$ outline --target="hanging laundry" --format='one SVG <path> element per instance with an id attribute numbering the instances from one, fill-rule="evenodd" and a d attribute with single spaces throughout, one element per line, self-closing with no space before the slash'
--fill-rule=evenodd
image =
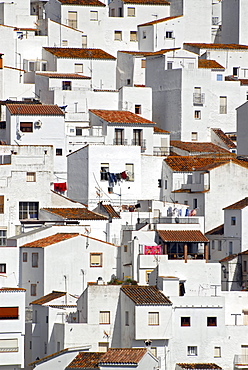
<path id="1" fill-rule="evenodd" d="M 185 212 L 185 216 L 189 216 L 189 209 L 187 208 Z"/>
<path id="2" fill-rule="evenodd" d="M 167 212 L 167 216 L 170 217 L 174 214 L 173 213 L 172 207 L 168 207 Z"/>
<path id="3" fill-rule="evenodd" d="M 54 183 L 54 191 L 61 192 L 65 192 L 67 189 L 66 182 L 62 183 Z"/>
<path id="4" fill-rule="evenodd" d="M 160 245 L 156 245 L 158 246 L 144 246 L 144 254 L 147 255 L 161 255 L 162 253 L 162 246 Z"/>
<path id="5" fill-rule="evenodd" d="M 120 174 L 122 178 L 122 179 L 126 180 L 127 178 L 127 176 L 126 171 L 124 171 Z"/>

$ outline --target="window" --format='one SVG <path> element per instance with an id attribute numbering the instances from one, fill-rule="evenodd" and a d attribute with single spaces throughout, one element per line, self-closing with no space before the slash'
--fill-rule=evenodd
<path id="1" fill-rule="evenodd" d="M 233 242 L 231 241 L 229 241 L 229 255 L 233 254 Z"/>
<path id="2" fill-rule="evenodd" d="M 35 70 L 35 62 L 31 62 L 30 60 L 29 65 L 29 70 L 30 72 L 34 72 Z"/>
<path id="3" fill-rule="evenodd" d="M 131 17 L 135 17 L 135 8 L 133 7 L 128 7 L 127 10 L 127 16 Z"/>
<path id="4" fill-rule="evenodd" d="M 28 258 L 28 256 L 27 252 L 23 252 L 23 256 L 22 260 L 23 262 L 27 262 Z"/>
<path id="5" fill-rule="evenodd" d="M 108 163 L 101 163 L 101 167 L 100 172 L 101 181 L 108 181 L 109 165 Z"/>
<path id="6" fill-rule="evenodd" d="M 130 85 L 131 83 L 131 79 L 127 79 L 127 85 Z"/>
<path id="7" fill-rule="evenodd" d="M 222 243 L 220 239 L 218 242 L 218 251 L 221 251 L 222 249 Z"/>
<path id="8" fill-rule="evenodd" d="M 6 121 L 0 121 L 0 129 L 6 129 Z"/>
<path id="9" fill-rule="evenodd" d="M 142 36 L 143 34 L 143 39 L 146 39 L 146 31 L 143 31 L 143 33 Z"/>
<path id="10" fill-rule="evenodd" d="M 4 212 L 4 195 L 1 195 L 0 198 L 0 214 L 3 214 Z"/>
<path id="11" fill-rule="evenodd" d="M 14 339 L 0 339 L 0 352 L 18 352 L 18 339 L 16 338 L 12 338 Z"/>
<path id="12" fill-rule="evenodd" d="M 0 263 L 0 273 L 6 273 L 6 264 L 4 263 Z"/>
<path id="13" fill-rule="evenodd" d="M 167 62 L 167 69 L 170 70 L 172 69 L 173 65 L 173 63 L 171 62 Z"/>
<path id="14" fill-rule="evenodd" d="M 129 311 L 125 311 L 125 326 L 129 326 Z"/>
<path id="15" fill-rule="evenodd" d="M 60 148 L 56 148 L 56 156 L 62 156 L 62 149 Z"/>
<path id="16" fill-rule="evenodd" d="M 87 35 L 83 35 L 82 38 L 82 48 L 87 48 Z"/>
<path id="17" fill-rule="evenodd" d="M 149 283 L 149 279 L 150 275 L 153 270 L 146 270 L 146 274 L 145 279 L 146 277 L 146 283 Z"/>
<path id="18" fill-rule="evenodd" d="M 18 319 L 19 317 L 18 311 L 18 307 L 0 307 L 0 320 L 11 320 Z"/>
<path id="19" fill-rule="evenodd" d="M 71 85 L 71 81 L 62 81 L 62 90 L 72 90 Z"/>
<path id="20" fill-rule="evenodd" d="M 38 211 L 39 203 L 37 202 L 19 202 L 19 219 L 38 219 Z"/>
<path id="21" fill-rule="evenodd" d="M 153 325 L 151 326 L 159 325 L 159 312 L 148 312 L 148 325 Z"/>
<path id="22" fill-rule="evenodd" d="M 215 248 L 215 241 L 213 239 L 211 243 L 212 243 L 212 250 L 216 249 Z"/>
<path id="23" fill-rule="evenodd" d="M 197 346 L 188 346 L 187 349 L 187 355 L 190 356 L 197 356 Z"/>
<path id="24" fill-rule="evenodd" d="M 167 189 L 167 180 L 164 180 L 164 189 Z"/>
<path id="25" fill-rule="evenodd" d="M 32 253 L 32 267 L 33 267 L 37 268 L 38 266 L 38 253 Z"/>
<path id="26" fill-rule="evenodd" d="M 36 173 L 34 172 L 27 172 L 26 175 L 26 181 L 29 182 L 36 182 Z"/>
<path id="27" fill-rule="evenodd" d="M 165 38 L 168 39 L 172 39 L 173 37 L 173 31 L 166 31 Z"/>
<path id="28" fill-rule="evenodd" d="M 198 133 L 196 132 L 192 132 L 191 135 L 191 140 L 193 141 L 197 141 L 198 139 Z"/>
<path id="29" fill-rule="evenodd" d="M 124 129 L 115 129 L 115 136 L 114 145 L 124 145 Z"/>
<path id="30" fill-rule="evenodd" d="M 68 11 L 68 26 L 73 28 L 77 28 L 77 12 L 75 11 Z"/>
<path id="31" fill-rule="evenodd" d="M 201 87 L 194 87 L 193 98 L 193 104 L 196 105 L 203 105 L 205 98 L 205 94 L 202 94 L 201 89 Z"/>
<path id="32" fill-rule="evenodd" d="M 136 42 L 138 41 L 138 38 L 137 31 L 130 31 L 130 41 L 133 42 L 131 41 Z"/>
<path id="33" fill-rule="evenodd" d="M 59 352 L 61 347 L 60 342 L 57 342 L 57 352 Z"/>
<path id="34" fill-rule="evenodd" d="M 198 204 L 197 200 L 195 197 L 193 200 L 193 208 L 196 209 Z"/>
<path id="35" fill-rule="evenodd" d="M 30 288 L 30 292 L 31 296 L 36 296 L 37 294 L 37 284 L 31 284 Z"/>
<path id="36" fill-rule="evenodd" d="M 153 356 L 157 357 L 157 347 L 152 347 L 151 346 L 150 351 L 153 355 Z"/>
<path id="37" fill-rule="evenodd" d="M 233 75 L 234 77 L 238 77 L 239 73 L 239 68 L 237 67 L 233 67 Z"/>
<path id="38" fill-rule="evenodd" d="M 220 99 L 220 109 L 219 113 L 222 114 L 227 114 L 227 97 L 223 96 L 221 96 Z"/>
<path id="39" fill-rule="evenodd" d="M 158 179 L 158 188 L 161 188 L 162 186 L 162 180 L 160 179 Z"/>
<path id="40" fill-rule="evenodd" d="M 141 114 L 141 105 L 135 105 L 135 114 Z"/>
<path id="41" fill-rule="evenodd" d="M 47 344 L 48 343 L 44 342 L 44 354 L 47 354 Z"/>
<path id="42" fill-rule="evenodd" d="M 190 317 L 181 317 L 181 326 L 190 326 Z"/>
<path id="43" fill-rule="evenodd" d="M 49 317 L 47 316 L 46 316 L 46 321 L 47 325 L 49 321 Z"/>
<path id="44" fill-rule="evenodd" d="M 25 132 L 33 132 L 33 123 L 31 122 L 20 122 L 20 131 Z"/>
<path id="45" fill-rule="evenodd" d="M 146 59 L 141 59 L 141 68 L 146 68 Z"/>
<path id="46" fill-rule="evenodd" d="M 82 129 L 83 131 L 82 127 L 76 127 L 76 136 L 82 136 Z"/>
<path id="47" fill-rule="evenodd" d="M 221 347 L 214 347 L 214 357 L 221 357 Z"/>
<path id="48" fill-rule="evenodd" d="M 137 145 L 141 146 L 142 144 L 142 135 L 143 131 L 140 129 L 134 129 L 133 132 L 133 139 L 132 143 L 133 145 Z M 140 112 L 141 112 L 141 106 L 137 106 L 135 104 L 135 114 L 136 112 L 136 107 L 140 107 L 139 108 Z M 138 112 L 138 108 L 137 109 Z"/>
<path id="49" fill-rule="evenodd" d="M 90 253 L 90 267 L 102 267 L 102 253 Z"/>
<path id="50" fill-rule="evenodd" d="M 98 352 L 107 352 L 109 347 L 109 343 L 107 342 L 99 342 L 98 345 Z"/>
<path id="51" fill-rule="evenodd" d="M 217 326 L 217 317 L 207 317 L 207 326 Z"/>
<path id="52" fill-rule="evenodd" d="M 90 11 L 90 20 L 93 21 L 98 21 L 98 11 Z"/>
<path id="53" fill-rule="evenodd" d="M 194 118 L 200 120 L 201 118 L 201 111 L 199 110 L 195 110 L 194 113 Z"/>
<path id="54" fill-rule="evenodd" d="M 243 271 L 246 272 L 247 272 L 247 261 L 243 261 Z"/>
<path id="55" fill-rule="evenodd" d="M 5 230 L 0 230 L 0 246 L 6 246 L 7 236 L 7 231 Z"/>
<path id="56" fill-rule="evenodd" d="M 217 74 L 217 81 L 223 81 L 223 75 L 221 74 Z"/>
<path id="57" fill-rule="evenodd" d="M 74 67 L 75 73 L 83 73 L 83 64 L 75 63 Z"/>
<path id="58" fill-rule="evenodd" d="M 122 41 L 122 31 L 116 31 L 118 30 L 114 31 L 114 40 L 118 41 Z"/>
<path id="59" fill-rule="evenodd" d="M 110 311 L 100 311 L 99 316 L 99 324 L 110 324 Z"/>
<path id="60" fill-rule="evenodd" d="M 62 47 L 64 47 L 68 46 L 68 40 L 62 40 Z"/>
<path id="61" fill-rule="evenodd" d="M 236 225 L 236 217 L 234 216 L 232 217 L 231 218 L 231 225 L 234 225 L 232 226 Z"/>
<path id="62" fill-rule="evenodd" d="M 115 17 L 115 9 L 113 7 L 111 10 L 111 17 Z"/>
<path id="63" fill-rule="evenodd" d="M 126 170 L 127 178 L 126 180 L 130 181 L 134 181 L 134 164 L 131 164 L 127 163 L 126 166 Z"/>
<path id="64" fill-rule="evenodd" d="M 124 251 L 125 253 L 128 252 L 128 245 L 124 245 Z"/>

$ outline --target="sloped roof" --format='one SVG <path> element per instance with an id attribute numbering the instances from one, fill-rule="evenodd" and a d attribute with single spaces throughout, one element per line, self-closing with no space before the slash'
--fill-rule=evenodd
<path id="1" fill-rule="evenodd" d="M 165 242 L 208 242 L 209 240 L 203 235 L 201 231 L 197 230 L 158 230 L 157 232 L 160 238 Z"/>
<path id="2" fill-rule="evenodd" d="M 240 210 L 248 206 L 248 197 L 247 197 L 243 199 L 235 203 L 234 203 L 231 205 L 224 208 L 222 209 L 225 210 L 231 209 L 234 210 Z"/>
<path id="3" fill-rule="evenodd" d="M 238 254 L 232 254 L 230 255 L 229 255 L 226 257 L 220 260 L 219 262 L 227 262 L 232 260 L 238 256 Z"/>
<path id="4" fill-rule="evenodd" d="M 90 109 L 89 111 L 94 114 L 101 118 L 110 123 L 118 123 L 137 124 L 148 124 L 155 125 L 155 123 L 129 111 L 109 110 L 104 110 Z"/>
<path id="5" fill-rule="evenodd" d="M 27 289 L 15 287 L 14 288 L 10 287 L 2 287 L 1 289 L 0 287 L 0 292 L 25 292 L 26 290 Z"/>
<path id="6" fill-rule="evenodd" d="M 236 146 L 234 142 L 220 129 L 218 128 L 214 128 L 212 129 L 216 135 L 220 138 L 227 147 L 232 148 L 236 148 Z"/>
<path id="7" fill-rule="evenodd" d="M 53 214 L 61 217 L 68 220 L 107 220 L 107 217 L 97 213 L 91 211 L 86 208 L 44 208 L 42 209 Z"/>
<path id="8" fill-rule="evenodd" d="M 225 70 L 225 67 L 224 67 L 214 60 L 200 59 L 198 59 L 198 68 L 209 69 L 218 69 L 218 70 L 220 69 Z"/>
<path id="9" fill-rule="evenodd" d="M 198 152 L 199 153 L 222 153 L 227 155 L 228 156 L 232 157 L 234 155 L 227 150 L 217 145 L 210 142 L 186 142 L 174 140 L 171 140 L 171 146 L 174 147 L 194 153 Z"/>
<path id="10" fill-rule="evenodd" d="M 143 286 L 135 285 L 127 286 L 125 285 L 121 287 L 121 289 L 136 305 L 170 305 L 172 304 L 170 300 L 161 292 L 154 286 Z"/>
<path id="11" fill-rule="evenodd" d="M 57 0 L 63 5 L 73 5 L 90 6 L 98 6 L 105 7 L 106 5 L 98 0 Z"/>
<path id="12" fill-rule="evenodd" d="M 184 43 L 185 46 L 190 46 L 195 47 L 201 49 L 221 49 L 226 50 L 224 49 L 233 50 L 247 50 L 248 48 L 248 46 L 247 45 L 235 44 L 230 44 L 204 43 Z"/>
<path id="13" fill-rule="evenodd" d="M 222 368 L 216 364 L 214 363 L 177 363 L 177 365 L 184 369 L 196 369 L 196 370 L 200 369 L 204 370 L 205 369 L 212 369 L 221 370 Z"/>
<path id="14" fill-rule="evenodd" d="M 164 0 L 123 0 L 124 3 L 136 4 L 145 5 L 170 5 L 170 3 L 168 1 Z"/>
<path id="15" fill-rule="evenodd" d="M 177 16 L 175 16 L 167 17 L 159 19 L 145 23 L 138 25 L 139 26 L 148 26 L 153 25 L 155 24 L 164 22 L 176 19 L 177 18 L 184 17 L 181 15 Z"/>
<path id="16" fill-rule="evenodd" d="M 37 72 L 36 75 L 43 76 L 54 79 L 91 79 L 91 77 L 86 76 L 75 73 L 60 73 L 54 72 L 56 73 L 51 72 L 45 73 Z"/>
<path id="17" fill-rule="evenodd" d="M 246 168 L 248 168 L 248 162 L 240 160 L 233 158 L 213 157 L 215 158 L 209 157 L 187 156 L 170 156 L 163 160 L 171 169 L 176 172 L 189 172 L 202 170 L 203 171 L 207 170 L 211 170 L 215 168 L 226 164 L 231 162 Z"/>
<path id="18" fill-rule="evenodd" d="M 102 206 L 109 215 L 113 218 L 121 218 L 119 214 L 117 213 L 111 204 L 102 204 Z"/>
<path id="19" fill-rule="evenodd" d="M 52 105 L 32 104 L 6 104 L 6 106 L 9 111 L 11 115 L 36 115 L 43 116 L 41 115 L 48 116 L 63 116 L 66 114 L 56 105 Z"/>
<path id="20" fill-rule="evenodd" d="M 70 369 L 76 369 L 74 368 L 83 369 L 99 369 L 98 364 L 100 360 L 103 356 L 106 353 L 100 352 L 80 352 L 70 363 L 65 369 L 65 370 Z"/>
<path id="21" fill-rule="evenodd" d="M 99 362 L 99 364 L 105 364 L 103 365 L 112 364 L 121 364 L 132 365 L 136 365 L 140 362 L 143 357 L 147 352 L 147 349 L 143 348 L 111 348 L 102 356 Z"/>
<path id="22" fill-rule="evenodd" d="M 223 235 L 224 233 L 224 224 L 222 224 L 218 226 L 213 229 L 212 229 L 205 233 L 207 235 Z"/>
<path id="23" fill-rule="evenodd" d="M 169 134 L 170 132 L 166 130 L 164 130 L 160 128 L 159 128 L 156 126 L 154 126 L 154 133 L 162 133 L 160 134 L 164 133 Z"/>
<path id="24" fill-rule="evenodd" d="M 84 59 L 95 59 L 112 60 L 116 60 L 116 58 L 108 53 L 101 49 L 77 48 L 69 48 L 49 47 L 44 47 L 44 51 L 45 50 L 49 52 L 58 58 L 63 58 Z"/>
<path id="25" fill-rule="evenodd" d="M 29 243 L 23 245 L 20 247 L 31 248 L 42 248 L 61 242 L 75 237 L 79 235 L 79 233 L 57 233 L 57 234 L 46 237 Z"/>
<path id="26" fill-rule="evenodd" d="M 31 302 L 30 304 L 35 304 L 40 305 L 44 304 L 61 297 L 66 295 L 66 292 L 52 291 L 52 293 L 50 293 Z"/>

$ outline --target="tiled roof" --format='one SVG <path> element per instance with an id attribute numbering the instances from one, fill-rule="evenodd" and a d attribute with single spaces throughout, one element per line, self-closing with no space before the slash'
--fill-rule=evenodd
<path id="1" fill-rule="evenodd" d="M 40 305 L 44 304 L 61 297 L 66 295 L 66 292 L 52 291 L 52 293 L 50 293 L 31 302 L 30 304 L 35 304 Z"/>
<path id="2" fill-rule="evenodd" d="M 101 364 L 120 364 L 135 365 L 139 363 L 143 357 L 147 352 L 147 349 L 143 348 L 111 348 L 103 355 L 99 362 Z"/>
<path id="3" fill-rule="evenodd" d="M 216 364 L 214 363 L 177 363 L 177 365 L 184 369 L 196 369 L 194 370 L 203 369 L 201 370 L 208 369 L 212 369 L 221 370 L 222 368 Z"/>
<path id="4" fill-rule="evenodd" d="M 99 361 L 103 356 L 106 353 L 100 352 L 80 352 L 71 362 L 64 370 L 77 368 L 82 369 L 99 369 L 98 365 Z"/>
<path id="5" fill-rule="evenodd" d="M 45 73 L 37 72 L 36 75 L 44 76 L 47 77 L 57 79 L 91 79 L 91 77 L 86 76 L 74 73 L 56 73 L 51 72 Z"/>
<path id="6" fill-rule="evenodd" d="M 155 55 L 164 54 L 172 51 L 179 50 L 181 49 L 179 48 L 171 48 L 169 49 L 162 49 L 158 51 L 154 52 L 150 52 L 132 51 L 119 51 L 119 52 L 127 54 L 130 54 L 134 56 L 143 57 L 151 56 Z M 141 86 L 144 87 L 144 85 Z M 138 86 L 140 86 L 139 84 Z"/>
<path id="7" fill-rule="evenodd" d="M 43 116 L 41 115 L 48 116 L 64 116 L 64 112 L 56 105 L 51 105 L 31 104 L 5 104 L 8 109 L 11 115 L 36 115 Z"/>
<path id="8" fill-rule="evenodd" d="M 170 132 L 157 127 L 158 126 L 154 126 L 154 133 L 170 133 Z"/>
<path id="9" fill-rule="evenodd" d="M 102 206 L 109 215 L 113 218 L 120 218 L 120 216 L 114 209 L 112 205 L 108 204 L 102 204 Z"/>
<path id="10" fill-rule="evenodd" d="M 124 3 L 136 4 L 147 5 L 170 5 L 170 3 L 168 1 L 164 0 L 123 0 Z"/>
<path id="11" fill-rule="evenodd" d="M 63 5 L 73 5 L 90 6 L 98 6 L 105 7 L 106 5 L 98 0 L 57 0 Z"/>
<path id="12" fill-rule="evenodd" d="M 173 16 L 159 19 L 145 23 L 138 25 L 139 26 L 148 26 L 153 25 L 155 24 L 164 22 L 176 19 L 177 18 L 184 17 L 181 15 L 177 16 Z"/>
<path id="13" fill-rule="evenodd" d="M 210 157 L 205 158 L 193 156 L 169 156 L 164 160 L 169 167 L 174 171 L 183 172 L 190 172 L 196 170 L 200 170 L 211 164 L 215 164 L 219 166 L 219 159 L 218 161 L 214 158 L 208 158 Z M 223 164 L 227 162 L 228 161 L 223 161 L 225 162 L 220 162 Z"/>
<path id="14" fill-rule="evenodd" d="M 214 128 L 212 129 L 216 135 L 220 138 L 227 147 L 232 148 L 236 148 L 236 146 L 234 142 L 220 129 L 218 128 Z"/>
<path id="15" fill-rule="evenodd" d="M 205 233 L 207 235 L 223 235 L 224 233 L 224 224 L 222 224 L 218 226 L 213 229 L 212 229 Z"/>
<path id="16" fill-rule="evenodd" d="M 23 292 L 27 290 L 23 288 L 19 288 L 15 287 L 15 288 L 10 287 L 2 287 L 0 290 L 0 292 Z"/>
<path id="17" fill-rule="evenodd" d="M 44 357 L 40 359 L 36 360 L 33 362 L 28 364 L 28 366 L 30 366 L 37 365 L 37 364 L 45 362 L 62 354 L 68 351 L 68 348 L 64 348 L 66 349 L 63 349 L 57 352 Z"/>
<path id="18" fill-rule="evenodd" d="M 79 235 L 78 233 L 57 233 L 57 234 L 46 237 L 29 243 L 23 245 L 20 247 L 31 248 L 42 248 L 61 242 L 70 239 Z"/>
<path id="19" fill-rule="evenodd" d="M 232 156 L 228 150 L 224 149 L 217 145 L 210 142 L 189 142 L 177 141 L 171 140 L 171 146 L 174 147 L 194 153 L 198 152 L 199 153 L 224 153 L 228 156 Z"/>
<path id="20" fill-rule="evenodd" d="M 245 198 L 231 205 L 224 208 L 222 209 L 225 210 L 231 209 L 234 210 L 240 210 L 248 206 L 248 197 Z"/>
<path id="21" fill-rule="evenodd" d="M 248 48 L 248 46 L 247 45 L 235 44 L 228 44 L 202 43 L 184 43 L 185 46 L 190 46 L 195 47 L 201 49 L 219 49 L 238 50 L 247 50 Z"/>
<path id="22" fill-rule="evenodd" d="M 70 220 L 107 220 L 107 217 L 97 213 L 91 211 L 86 208 L 43 208 L 43 210 L 59 216 L 65 219 Z"/>
<path id="23" fill-rule="evenodd" d="M 154 286 L 143 286 L 135 285 L 127 286 L 125 285 L 121 287 L 121 289 L 136 305 L 170 305 L 172 304 L 170 300 L 161 292 Z"/>
<path id="24" fill-rule="evenodd" d="M 90 109 L 89 111 L 94 114 L 101 118 L 110 123 L 118 123 L 137 124 L 148 124 L 155 125 L 155 123 L 129 111 L 109 110 L 102 110 Z"/>
<path id="25" fill-rule="evenodd" d="M 203 235 L 201 231 L 197 230 L 158 230 L 157 232 L 160 238 L 165 242 L 208 242 L 209 240 Z"/>
<path id="26" fill-rule="evenodd" d="M 200 59 L 198 59 L 198 68 L 213 69 L 219 69 L 217 70 L 221 69 L 225 70 L 225 67 L 224 67 L 214 60 Z"/>
<path id="27" fill-rule="evenodd" d="M 230 255 L 229 255 L 226 257 L 220 260 L 219 262 L 227 262 L 232 260 L 238 256 L 238 254 L 232 254 Z"/>
<path id="28" fill-rule="evenodd" d="M 63 58 L 84 59 L 99 59 L 112 60 L 116 60 L 116 58 L 101 49 L 97 49 L 77 48 L 69 48 L 49 47 L 44 47 L 44 51 L 45 50 L 49 52 L 58 58 Z"/>

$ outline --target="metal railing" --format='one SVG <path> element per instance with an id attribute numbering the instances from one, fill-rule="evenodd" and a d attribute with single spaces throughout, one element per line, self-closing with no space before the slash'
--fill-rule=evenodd
<path id="1" fill-rule="evenodd" d="M 131 145 L 137 146 L 141 146 L 141 150 L 142 152 L 146 150 L 146 140 L 144 139 L 145 140 L 140 140 L 132 139 L 131 141 Z"/>
<path id="2" fill-rule="evenodd" d="M 156 156 L 166 156 L 170 154 L 170 147 L 154 147 L 153 150 L 153 155 Z"/>
<path id="3" fill-rule="evenodd" d="M 128 143 L 127 139 L 122 139 L 114 138 L 113 141 L 113 145 L 128 145 Z"/>
<path id="4" fill-rule="evenodd" d="M 237 365 L 244 365 L 248 366 L 248 355 L 235 355 L 234 358 L 234 364 Z"/>
<path id="5" fill-rule="evenodd" d="M 220 114 L 227 114 L 227 106 L 225 105 L 220 105 Z"/>
<path id="6" fill-rule="evenodd" d="M 193 104 L 196 105 L 200 105 L 204 104 L 205 100 L 205 94 L 203 93 L 193 93 Z"/>
<path id="7" fill-rule="evenodd" d="M 144 218 L 140 219 L 140 224 L 160 224 L 158 223 L 165 224 L 197 224 L 199 223 L 199 219 L 194 217 L 160 217 L 158 218 Z"/>

